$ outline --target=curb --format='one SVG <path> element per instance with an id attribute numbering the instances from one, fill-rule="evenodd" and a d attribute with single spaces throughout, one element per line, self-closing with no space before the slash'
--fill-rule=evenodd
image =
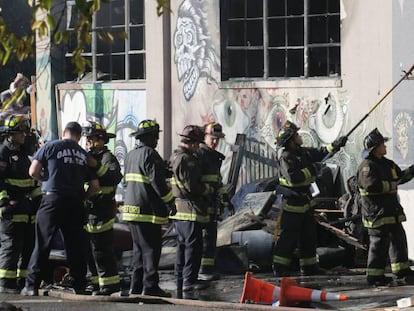
<path id="1" fill-rule="evenodd" d="M 112 296 L 101 296 L 79 295 L 57 290 L 49 290 L 47 293 L 45 290 L 44 294 L 55 298 L 77 301 L 84 301 L 115 302 L 146 304 L 165 304 L 180 305 L 209 308 L 215 308 L 235 310 L 272 311 L 276 308 L 269 305 L 249 304 L 233 303 L 229 302 L 207 301 L 187 299 L 167 298 L 141 295 L 125 296 L 116 296 L 115 294 Z M 307 308 L 278 307 L 277 310 L 287 310 L 292 311 L 299 310 L 303 311 Z M 317 308 L 312 310 L 318 310 Z"/>

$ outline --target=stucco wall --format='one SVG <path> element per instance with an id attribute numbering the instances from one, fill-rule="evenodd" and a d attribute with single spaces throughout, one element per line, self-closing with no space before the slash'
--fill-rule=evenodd
<path id="1" fill-rule="evenodd" d="M 220 82 L 220 63 L 219 1 L 205 1 L 187 0 L 185 1 L 173 1 L 172 36 L 172 55 L 173 123 L 175 131 L 180 131 L 183 126 L 190 123 L 201 124 L 214 120 L 222 123 L 226 134 L 225 142 L 220 146 L 220 150 L 228 154 L 237 133 L 243 133 L 273 145 L 275 135 L 286 119 L 292 120 L 299 125 L 307 144 L 316 147 L 330 143 L 339 136 L 347 133 L 353 126 L 376 102 L 392 86 L 392 81 L 390 13 L 391 5 L 388 1 L 344 1 L 341 6 L 342 74 L 341 79 L 314 79 L 307 81 L 296 79 L 260 82 Z M 349 143 L 332 161 L 340 164 L 346 177 L 354 173 L 359 162 L 363 136 L 375 126 L 389 136 L 391 133 L 391 106 L 387 101 L 372 114 L 370 118 L 350 136 Z M 196 29 L 197 42 L 177 44 L 176 37 L 186 31 L 184 19 Z M 296 106 L 295 113 L 288 112 Z M 178 144 L 178 138 L 173 139 L 174 144 Z"/>
<path id="2" fill-rule="evenodd" d="M 226 135 L 225 141 L 220 145 L 220 150 L 228 155 L 237 133 L 244 133 L 272 145 L 275 134 L 286 119 L 292 120 L 300 126 L 307 143 L 313 146 L 327 144 L 339 136 L 348 133 L 353 127 L 391 88 L 402 76 L 402 70 L 407 70 L 414 63 L 412 22 L 414 15 L 414 2 L 405 0 L 394 1 L 382 0 L 351 0 L 341 1 L 341 57 L 342 73 L 339 81 L 323 80 L 311 82 L 294 80 L 241 83 L 220 81 L 220 54 L 219 1 L 176 0 L 172 2 L 173 15 L 171 20 L 172 42 L 172 63 L 173 131 L 180 131 L 185 124 L 202 124 L 214 120 L 223 124 Z M 384 135 L 393 137 L 388 146 L 388 156 L 404 168 L 413 163 L 412 147 L 413 135 L 412 120 L 414 107 L 411 103 L 414 93 L 413 81 L 403 81 L 369 116 L 350 136 L 346 148 L 335 156 L 332 161 L 340 164 L 345 178 L 354 174 L 360 162 L 363 137 L 376 126 Z M 414 242 L 409 241 L 413 233 L 414 212 L 410 210 L 413 182 L 401 189 L 401 199 L 408 216 L 407 228 L 410 252 L 414 253 Z M 198 41 L 177 46 L 175 36 L 184 32 L 183 19 L 195 28 Z M 178 138 L 174 137 L 172 145 L 178 144 Z M 296 106 L 294 114 L 288 111 Z M 224 174 L 228 168 L 228 163 L 224 167 Z"/>
<path id="3" fill-rule="evenodd" d="M 220 44 L 219 1 L 171 0 L 172 14 L 161 18 L 156 16 L 155 1 L 146 1 L 146 22 L 147 80 L 122 87 L 113 83 L 63 88 L 59 94 L 59 101 L 75 113 L 83 112 L 86 117 L 98 111 L 110 114 L 104 118 L 110 129 L 117 133 L 117 140 L 123 140 L 123 124 L 130 124 L 128 131 L 132 130 L 141 118 L 157 118 L 164 130 L 159 147 L 160 153 L 167 157 L 180 141 L 178 134 L 186 124 L 204 124 L 210 121 L 219 121 L 223 126 L 226 136 L 219 146 L 219 150 L 229 156 L 235 139 L 237 133 L 244 133 L 273 146 L 275 135 L 286 119 L 292 120 L 300 126 L 306 143 L 316 147 L 330 143 L 337 137 L 348 133 L 353 127 L 391 88 L 400 78 L 404 69 L 408 69 L 414 62 L 413 54 L 414 46 L 412 23 L 414 16 L 414 2 L 406 0 L 341 0 L 341 78 L 302 80 L 298 79 L 246 82 L 220 82 Z M 414 97 L 413 81 L 403 81 L 351 135 L 345 148 L 330 161 L 340 165 L 345 178 L 354 174 L 361 159 L 362 142 L 365 135 L 376 127 L 385 135 L 393 138 L 388 145 L 388 155 L 404 168 L 413 163 L 413 106 L 411 102 Z M 407 228 L 410 251 L 414 253 L 414 246 L 410 239 L 414 233 L 410 229 L 414 213 L 410 210 L 413 182 L 402 188 L 401 199 L 408 216 Z M 49 77 L 46 75 L 38 92 L 39 99 L 38 104 L 46 110 L 51 107 L 51 90 L 41 97 L 39 91 L 48 90 Z M 49 115 L 38 108 L 38 117 L 45 125 L 45 134 L 50 128 Z M 225 177 L 229 167 L 228 157 L 222 169 Z M 192 31 L 192 39 L 182 40 L 187 31 Z M 84 109 L 73 105 L 75 97 Z M 100 97 L 104 108 L 98 107 Z M 38 57 L 38 63 L 48 55 Z"/>
<path id="4" fill-rule="evenodd" d="M 413 125 L 414 115 L 414 107 L 413 103 L 414 93 L 414 80 L 403 82 L 398 91 L 394 92 L 393 99 L 392 127 L 393 133 L 391 142 L 393 151 L 393 158 L 403 169 L 414 163 L 414 129 Z M 392 62 L 394 70 L 393 75 L 394 82 L 401 78 L 401 70 L 408 70 L 414 63 L 414 33 L 411 31 L 414 14 L 414 1 L 401 0 L 399 1 L 393 1 L 392 43 Z M 401 201 L 407 216 L 407 222 L 403 223 L 407 234 L 409 253 L 410 257 L 414 259 L 414 211 L 413 207 L 414 201 L 414 181 L 412 181 L 400 187 L 399 193 Z"/>

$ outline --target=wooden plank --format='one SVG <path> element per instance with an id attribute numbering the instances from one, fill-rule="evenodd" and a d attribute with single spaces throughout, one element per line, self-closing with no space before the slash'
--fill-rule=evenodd
<path id="1" fill-rule="evenodd" d="M 338 228 L 331 225 L 324 220 L 320 217 L 316 215 L 315 214 L 315 219 L 319 225 L 320 225 L 337 236 L 340 239 L 351 245 L 364 250 L 368 250 L 366 245 L 361 243 L 357 238 L 349 234 Z"/>
<path id="2" fill-rule="evenodd" d="M 167 301 L 161 297 L 148 296 L 142 295 L 129 295 L 121 296 L 119 292 L 113 294 L 109 296 L 99 296 L 85 295 L 75 294 L 70 292 L 63 289 L 54 288 L 49 290 L 43 290 L 43 294 L 52 297 L 59 298 L 67 300 L 80 301 L 87 301 L 94 302 L 92 301 L 107 302 L 146 303 L 155 304 L 170 304 L 172 303 Z"/>
<path id="3" fill-rule="evenodd" d="M 235 144 L 236 145 L 232 146 L 233 149 L 233 153 L 230 167 L 229 172 L 227 184 L 231 184 L 231 192 L 229 192 L 229 197 L 232 197 L 235 193 L 239 177 L 239 174 L 243 157 L 246 135 L 244 134 L 237 134 Z"/>
<path id="4" fill-rule="evenodd" d="M 115 295 L 111 296 L 101 296 L 79 295 L 64 292 L 57 290 L 50 290 L 48 294 L 49 296 L 66 300 L 81 301 L 113 302 L 155 304 L 164 304 L 190 306 L 198 308 L 203 308 L 241 310 L 274 311 L 274 307 L 269 305 L 251 304 L 245 304 L 228 302 L 208 301 L 188 299 L 171 298 L 167 298 L 141 295 L 121 296 L 116 297 Z M 304 308 L 286 307 L 278 307 L 277 309 L 281 311 L 287 310 L 290 311 L 302 311 Z"/>

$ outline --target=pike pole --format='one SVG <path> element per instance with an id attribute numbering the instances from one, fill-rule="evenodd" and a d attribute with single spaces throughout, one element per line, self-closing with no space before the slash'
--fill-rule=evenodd
<path id="1" fill-rule="evenodd" d="M 370 114 L 386 99 L 389 94 L 393 92 L 396 87 L 404 80 L 409 76 L 411 75 L 413 70 L 414 70 L 414 65 L 412 65 L 410 69 L 407 71 L 403 71 L 404 73 L 403 77 L 396 83 L 392 86 L 392 88 L 387 91 L 383 96 L 355 125 L 355 126 L 344 136 L 348 138 L 365 119 L 367 119 Z M 322 161 L 323 162 L 330 158 L 331 157 L 337 152 L 335 151 L 336 152 L 331 152 L 327 155 L 325 157 Z"/>

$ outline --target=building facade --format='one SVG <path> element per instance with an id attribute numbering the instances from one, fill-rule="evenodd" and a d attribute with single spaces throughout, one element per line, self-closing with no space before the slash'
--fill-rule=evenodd
<path id="1" fill-rule="evenodd" d="M 118 134 L 113 147 L 120 160 L 133 145 L 128 135 L 143 118 L 156 118 L 163 130 L 159 150 L 167 158 L 180 139 L 176 134 L 187 124 L 203 124 L 213 120 L 221 123 L 226 136 L 218 149 L 229 156 L 237 133 L 243 133 L 268 145 L 274 146 L 274 137 L 285 120 L 291 120 L 298 125 L 307 145 L 322 146 L 347 133 L 392 87 L 414 63 L 414 34 L 410 28 L 414 15 L 414 2 L 405 0 L 318 0 L 171 0 L 171 12 L 158 17 L 156 13 L 156 0 L 113 0 L 111 11 L 121 14 L 117 18 L 104 12 L 96 19 L 96 27 L 116 32 L 122 30 L 128 33 L 128 39 L 111 45 L 98 43 L 87 52 L 94 65 L 90 76 L 78 82 L 68 72 L 70 65 L 62 60 L 71 55 L 69 46 L 59 57 L 60 64 L 65 63 L 65 71 L 55 74 L 54 56 L 39 53 L 37 59 L 38 74 L 42 70 L 46 72 L 39 80 L 37 117 L 43 136 L 50 137 L 57 134 L 60 124 L 70 120 L 100 119 L 112 131 Z M 366 134 L 376 127 L 386 136 L 393 137 L 388 146 L 388 155 L 404 168 L 414 163 L 414 109 L 411 101 L 414 97 L 414 80 L 405 80 L 388 96 L 350 136 L 346 147 L 330 161 L 341 166 L 344 178 L 352 176 L 360 163 L 363 139 Z M 414 218 L 414 211 L 410 211 L 414 184 L 410 183 L 400 190 L 400 195 L 409 220 Z M 414 239 L 410 239 L 410 226 L 406 226 L 410 248 L 414 248 Z M 223 174 L 229 173 L 229 159 L 223 164 Z M 70 31 L 72 17 L 67 16 L 66 27 Z"/>

